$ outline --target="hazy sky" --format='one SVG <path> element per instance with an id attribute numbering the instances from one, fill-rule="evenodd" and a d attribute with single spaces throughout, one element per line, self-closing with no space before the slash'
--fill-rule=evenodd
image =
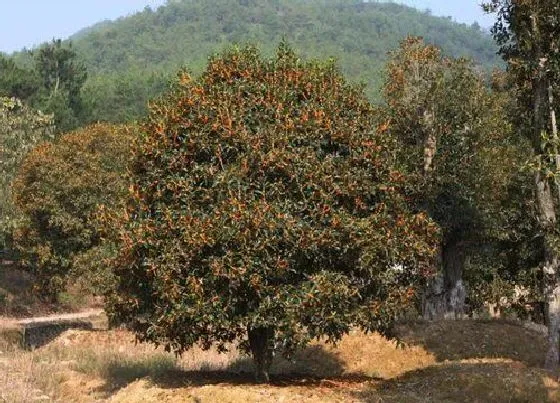
<path id="1" fill-rule="evenodd" d="M 9 52 L 25 47 L 29 48 L 53 38 L 65 38 L 83 28 L 105 19 L 113 19 L 141 10 L 146 6 L 156 7 L 163 4 L 166 0 L 0 0 L 3 4 L 0 16 L 0 51 Z M 469 23 L 477 21 L 483 26 L 491 26 L 491 18 L 484 16 L 479 6 L 480 0 L 396 0 L 395 2 L 411 5 L 423 10 L 427 8 L 431 9 L 434 15 L 451 16 L 458 21 Z"/>

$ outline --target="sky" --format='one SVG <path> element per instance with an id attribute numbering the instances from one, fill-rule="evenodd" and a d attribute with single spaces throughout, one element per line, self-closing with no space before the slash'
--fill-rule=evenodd
<path id="1" fill-rule="evenodd" d="M 154 8 L 165 3 L 165 0 L 0 0 L 3 4 L 0 16 L 0 51 L 8 53 L 21 49 L 25 47 L 29 48 L 54 38 L 66 38 L 76 32 L 97 22 L 107 19 L 113 19 L 139 11 L 148 6 Z M 491 25 L 492 18 L 484 15 L 479 6 L 480 0 L 394 0 L 394 2 L 410 5 L 424 10 L 429 8 L 434 15 L 449 16 L 458 21 L 470 24 L 477 20 L 482 27 L 487 27 Z"/>
<path id="2" fill-rule="evenodd" d="M 485 14 L 482 10 L 480 5 L 484 0 L 395 0 L 394 2 L 413 6 L 421 10 L 430 9 L 434 15 L 443 16 L 451 16 L 456 21 L 470 24 L 476 21 L 483 27 L 490 27 L 493 23 L 493 16 Z"/>

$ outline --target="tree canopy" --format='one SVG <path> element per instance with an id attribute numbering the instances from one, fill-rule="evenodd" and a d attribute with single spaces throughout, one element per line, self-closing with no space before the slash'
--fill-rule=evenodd
<path id="1" fill-rule="evenodd" d="M 425 210 L 442 227 L 442 241 L 441 250 L 445 284 L 442 296 L 447 300 L 445 305 L 453 305 L 451 295 L 463 281 L 464 266 L 468 257 L 479 252 L 481 243 L 489 243 L 489 239 L 498 236 L 498 228 L 507 225 L 501 214 L 508 187 L 513 179 L 519 172 L 522 161 L 507 118 L 508 93 L 491 89 L 485 79 L 470 61 L 443 56 L 440 49 L 426 43 L 420 38 L 410 37 L 403 41 L 399 49 L 393 53 L 388 65 L 387 82 L 385 90 L 387 105 L 385 112 L 391 123 L 390 129 L 397 138 L 400 146 L 398 158 L 408 169 L 411 175 L 410 199 L 416 208 Z M 452 311 L 461 308 L 448 306 L 437 308 Z"/>
<path id="2" fill-rule="evenodd" d="M 152 105 L 135 158 L 130 199 L 116 232 L 119 237 L 119 255 L 114 263 L 119 285 L 108 306 L 112 316 L 130 324 L 141 340 L 160 344 L 179 353 L 197 343 L 208 349 L 215 342 L 222 351 L 236 339 L 255 357 L 258 378 L 266 379 L 274 345 L 280 345 L 287 355 L 314 338 L 325 336 L 336 342 L 354 326 L 388 334 L 393 320 L 415 303 L 416 290 L 430 274 L 439 231 L 423 212 L 411 213 L 402 192 L 408 177 L 399 171 L 394 157 L 396 144 L 382 124 L 376 129 L 375 113 L 360 87 L 349 85 L 332 62 L 303 62 L 283 43 L 272 59 L 263 58 L 255 48 L 235 48 L 211 59 L 203 76 L 194 80 L 185 72 L 181 72 L 173 89 Z"/>
<path id="3" fill-rule="evenodd" d="M 21 55 L 26 60 L 22 63 L 15 63 L 16 58 L 7 58 L 0 54 L 0 96 L 17 98 L 34 108 L 39 109 L 53 116 L 55 132 L 59 133 L 66 132 L 79 126 L 90 119 L 83 108 L 82 99 L 82 88 L 87 79 L 87 69 L 77 56 L 70 43 L 64 43 L 60 40 L 53 40 L 52 42 L 43 44 L 39 48 Z"/>
<path id="4" fill-rule="evenodd" d="M 536 207 L 538 222 L 535 235 L 541 241 L 543 255 L 541 259 L 543 291 L 545 297 L 547 312 L 547 323 L 549 331 L 546 365 L 549 369 L 557 370 L 560 365 L 560 260 L 558 214 L 558 205 L 560 201 L 560 159 L 557 114 L 560 78 L 560 19 L 560 5 L 554 0 L 493 0 L 484 5 L 485 9 L 497 13 L 497 20 L 492 31 L 500 47 L 500 52 L 508 64 L 508 70 L 515 84 L 515 113 L 517 117 L 518 132 L 530 140 L 532 147 L 526 154 L 531 159 L 534 176 Z"/>

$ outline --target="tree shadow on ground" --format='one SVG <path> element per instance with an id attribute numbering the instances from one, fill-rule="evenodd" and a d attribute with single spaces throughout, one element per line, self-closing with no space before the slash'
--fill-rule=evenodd
<path id="1" fill-rule="evenodd" d="M 373 383 L 367 388 L 353 394 L 358 399 L 365 402 L 490 402 L 496 403 L 507 402 L 555 402 L 560 400 L 560 391 L 558 383 L 547 377 L 547 373 L 543 370 L 534 368 L 526 368 L 525 364 L 508 362 L 484 362 L 462 362 L 441 364 L 409 372 L 397 378 L 383 382 Z"/>
<path id="2" fill-rule="evenodd" d="M 405 342 L 419 347 L 412 350 L 389 350 L 395 344 L 386 342 L 378 336 L 348 336 L 337 349 L 315 343 L 288 360 L 277 357 L 271 370 L 271 386 L 278 388 L 337 388 L 353 394 L 355 399 L 366 401 L 422 402 L 429 401 L 523 401 L 530 402 L 554 400 L 559 401 L 558 386 L 540 367 L 544 356 L 545 341 L 542 335 L 512 323 L 493 321 L 450 321 L 429 323 L 408 323 L 397 327 L 397 333 Z M 94 372 L 106 381 L 96 392 L 106 399 L 139 380 L 146 380 L 157 388 L 168 390 L 218 385 L 226 388 L 232 386 L 255 386 L 251 359 L 237 358 L 234 353 L 226 360 L 217 360 L 213 352 L 205 362 L 205 355 L 197 355 L 192 364 L 181 364 L 168 355 L 149 356 L 140 359 L 103 361 L 101 370 Z M 383 374 L 384 379 L 366 375 Z"/>
<path id="3" fill-rule="evenodd" d="M 29 350 L 37 349 L 49 344 L 62 334 L 69 330 L 82 330 L 93 331 L 93 326 L 91 323 L 79 320 L 63 323 L 46 323 L 24 326 L 23 343 L 23 347 Z"/>
<path id="4" fill-rule="evenodd" d="M 255 385 L 254 370 L 251 358 L 240 358 L 230 363 L 226 368 L 217 370 L 210 365 L 205 368 L 204 363 L 201 370 L 189 370 L 181 369 L 174 360 L 161 359 L 141 362 L 110 362 L 103 371 L 103 377 L 106 381 L 104 386 L 96 391 L 106 397 L 113 395 L 138 379 L 147 379 L 160 388 L 167 389 L 216 385 L 228 385 L 232 386 Z M 344 369 L 344 363 L 335 355 L 326 350 L 322 345 L 313 345 L 295 355 L 292 360 L 287 360 L 281 357 L 276 357 L 271 371 L 271 385 L 278 387 L 310 387 L 319 385 L 328 387 L 330 382 L 343 382 L 347 384 L 368 382 L 375 379 L 360 373 L 346 373 Z"/>
<path id="5" fill-rule="evenodd" d="M 503 358 L 518 361 L 532 367 L 542 367 L 546 351 L 546 343 L 545 338 L 542 334 L 525 328 L 518 324 L 501 321 L 477 321 L 465 320 L 460 321 L 423 322 L 409 323 L 397 327 L 397 333 L 403 342 L 408 344 L 421 346 L 435 355 L 437 362 L 489 358 L 487 359 Z"/>

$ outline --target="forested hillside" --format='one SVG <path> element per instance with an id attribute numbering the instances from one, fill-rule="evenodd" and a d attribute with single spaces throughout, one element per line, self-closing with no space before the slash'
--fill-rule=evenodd
<path id="1" fill-rule="evenodd" d="M 147 8 L 142 12 L 111 22 L 106 21 L 81 31 L 73 37 L 74 48 L 85 62 L 89 73 L 84 95 L 92 120 L 100 119 L 114 121 L 130 120 L 142 113 L 146 100 L 162 90 L 170 73 L 185 65 L 195 73 L 201 72 L 209 56 L 232 43 L 255 44 L 266 53 L 271 53 L 283 37 L 303 56 L 314 58 L 336 57 L 348 78 L 368 84 L 367 94 L 375 101 L 380 100 L 379 89 L 383 81 L 383 68 L 389 50 L 395 48 L 402 39 L 409 34 L 422 36 L 429 42 L 441 47 L 445 53 L 455 56 L 468 56 L 487 69 L 499 62 L 495 45 L 489 35 L 478 27 L 455 23 L 447 18 L 436 17 L 409 7 L 390 3 L 332 0 L 169 0 L 168 4 L 155 10 Z"/>

